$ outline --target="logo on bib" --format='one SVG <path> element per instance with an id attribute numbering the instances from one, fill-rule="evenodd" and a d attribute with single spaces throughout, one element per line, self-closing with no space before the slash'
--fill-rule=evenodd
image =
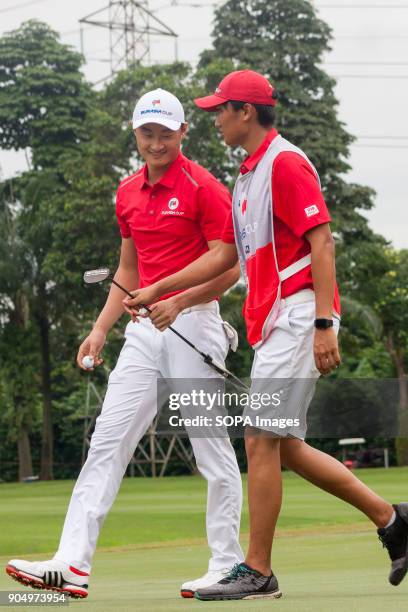
<path id="1" fill-rule="evenodd" d="M 246 213 L 247 207 L 247 199 L 246 194 L 243 194 L 242 199 L 239 200 L 239 204 L 238 205 L 241 209 L 241 211 L 243 215 Z"/>
<path id="2" fill-rule="evenodd" d="M 308 218 L 315 215 L 319 213 L 319 210 L 317 206 L 315 204 L 304 209 L 305 213 Z"/>
<path id="3" fill-rule="evenodd" d="M 171 210 L 175 210 L 178 208 L 179 204 L 179 203 L 178 199 L 174 197 L 175 198 L 171 198 L 168 203 L 168 208 Z"/>

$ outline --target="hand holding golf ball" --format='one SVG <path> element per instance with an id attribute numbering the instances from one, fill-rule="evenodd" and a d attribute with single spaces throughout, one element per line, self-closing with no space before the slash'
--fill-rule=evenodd
<path id="1" fill-rule="evenodd" d="M 83 357 L 82 361 L 82 365 L 87 369 L 92 369 L 94 366 L 94 360 L 92 356 L 88 355 L 87 355 Z"/>
<path id="2" fill-rule="evenodd" d="M 103 349 L 106 339 L 106 334 L 101 328 L 94 328 L 90 334 L 86 337 L 80 346 L 77 355 L 76 362 L 78 367 L 86 371 L 92 370 L 102 364 L 103 360 L 100 356 L 101 352 Z"/>

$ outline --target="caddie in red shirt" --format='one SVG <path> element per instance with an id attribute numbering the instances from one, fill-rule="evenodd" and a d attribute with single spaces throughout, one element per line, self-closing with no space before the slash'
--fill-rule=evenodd
<path id="1" fill-rule="evenodd" d="M 250 541 L 245 563 L 238 564 L 226 579 L 211 587 L 196 590 L 197 599 L 213 600 L 281 597 L 278 582 L 271 569 L 272 540 L 281 505 L 281 463 L 316 485 L 358 508 L 376 525 L 380 539 L 387 548 L 392 562 L 389 581 L 397 586 L 406 575 L 408 564 L 408 503 L 391 505 L 365 486 L 343 465 L 332 457 L 313 448 L 304 441 L 306 430 L 306 414 L 318 377 L 331 372 L 341 364 L 337 338 L 340 316 L 340 303 L 335 276 L 335 250 L 329 224 L 331 219 L 321 192 L 318 174 L 312 163 L 302 151 L 284 138 L 274 129 L 276 97 L 274 88 L 261 74 L 248 70 L 232 72 L 224 78 L 214 94 L 194 101 L 200 108 L 216 113 L 215 124 L 229 147 L 241 146 L 248 154 L 241 167 L 234 191 L 233 207 L 222 236 L 223 242 L 182 271 L 134 293 L 134 299 L 125 299 L 128 307 L 152 303 L 164 293 L 205 282 L 231 267 L 239 259 L 248 290 L 243 312 L 249 341 L 255 350 L 252 372 L 252 391 L 279 390 L 279 411 L 271 403 L 262 410 L 262 423 L 247 428 L 245 437 L 248 466 L 248 487 L 250 518 Z M 267 421 L 268 412 L 280 419 Z"/>
<path id="2" fill-rule="evenodd" d="M 129 322 L 125 332 L 125 342 L 115 368 L 111 374 L 101 413 L 97 420 L 87 459 L 73 491 L 57 553 L 52 560 L 37 562 L 14 559 L 8 563 L 7 572 L 22 583 L 41 588 L 55 588 L 73 597 L 86 598 L 92 561 L 101 527 L 114 501 L 126 469 L 140 440 L 156 416 L 158 408 L 158 380 L 165 380 L 172 393 L 179 379 L 205 379 L 214 377 L 214 372 L 201 357 L 169 330 L 160 332 L 173 323 L 175 329 L 223 365 L 234 330 L 220 318 L 218 297 L 239 279 L 239 265 L 233 266 L 207 283 L 186 291 L 169 292 L 153 309 L 152 317 Z M 231 209 L 230 193 L 208 171 L 182 154 L 181 145 L 187 131 L 183 107 L 176 97 L 162 88 L 141 96 L 134 109 L 133 126 L 139 152 L 146 163 L 139 171 L 122 181 L 117 192 L 116 212 L 122 238 L 120 260 L 114 279 L 124 287 L 145 287 L 180 270 L 220 243 L 222 230 Z M 192 437 L 191 442 L 199 471 L 208 482 L 206 528 L 211 556 L 207 572 L 200 578 L 184 583 L 181 588 L 182 597 L 193 597 L 196 590 L 218 582 L 244 557 L 238 541 L 242 498 L 242 482 L 234 450 L 228 436 L 220 438 Z M 85 369 L 82 363 L 84 356 L 93 356 L 96 367 L 102 363 L 101 354 L 109 330 L 123 314 L 123 292 L 112 284 L 108 298 L 90 334 L 80 347 L 77 359 L 78 366 Z M 157 574 L 165 574 L 168 568 L 157 567 Z"/>

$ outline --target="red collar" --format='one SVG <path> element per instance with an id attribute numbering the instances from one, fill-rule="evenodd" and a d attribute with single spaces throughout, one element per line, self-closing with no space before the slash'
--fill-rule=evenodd
<path id="1" fill-rule="evenodd" d="M 253 170 L 262 158 L 271 143 L 278 135 L 277 129 L 273 128 L 267 134 L 261 145 L 258 148 L 253 154 L 246 157 L 242 163 L 240 167 L 240 173 L 245 174 Z"/>
<path id="2" fill-rule="evenodd" d="M 161 185 L 170 189 L 174 188 L 175 183 L 180 169 L 185 159 L 181 152 L 180 152 L 177 157 L 168 168 L 163 176 L 155 183 L 154 187 Z M 147 187 L 152 187 L 148 181 L 148 176 L 147 163 L 143 168 L 143 176 L 144 180 L 143 183 L 142 188 Z"/>

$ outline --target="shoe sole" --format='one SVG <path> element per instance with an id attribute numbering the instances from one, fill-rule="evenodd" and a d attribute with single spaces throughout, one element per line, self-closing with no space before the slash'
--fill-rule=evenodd
<path id="1" fill-rule="evenodd" d="M 393 573 L 392 577 L 390 577 L 389 581 L 392 586 L 397 586 L 402 582 L 406 575 L 408 570 L 407 566 L 407 562 L 404 568 L 399 569 L 394 572 Z"/>
<path id="2" fill-rule="evenodd" d="M 408 538 L 407 543 L 405 555 L 405 560 L 404 565 L 396 570 L 389 579 L 390 584 L 394 586 L 398 586 L 402 581 L 405 577 L 408 571 Z M 401 519 L 408 525 L 408 513 L 405 511 L 402 512 L 399 508 L 398 513 Z M 397 507 L 398 509 L 398 504 Z"/>
<path id="3" fill-rule="evenodd" d="M 407 540 L 407 544 L 404 563 L 402 567 L 397 569 L 393 571 L 389 578 L 389 581 L 392 586 L 397 586 L 402 582 L 406 575 L 408 571 L 408 542 Z"/>
<path id="4" fill-rule="evenodd" d="M 13 579 L 25 586 L 28 586 L 34 589 L 45 590 L 49 590 L 66 594 L 73 599 L 83 599 L 87 597 L 88 593 L 83 591 L 60 588 L 48 585 L 39 578 L 23 572 L 10 565 L 6 565 L 6 573 Z"/>
<path id="5" fill-rule="evenodd" d="M 196 592 L 195 598 L 202 601 L 210 601 L 233 600 L 238 600 L 273 599 L 278 599 L 282 597 L 282 591 L 273 591 L 275 592 L 267 593 L 245 594 L 230 595 L 230 596 L 220 595 L 210 596 L 212 597 L 199 596 Z"/>
<path id="6" fill-rule="evenodd" d="M 195 592 L 191 590 L 181 590 L 180 593 L 181 597 L 184 598 L 194 598 L 194 596 Z"/>

